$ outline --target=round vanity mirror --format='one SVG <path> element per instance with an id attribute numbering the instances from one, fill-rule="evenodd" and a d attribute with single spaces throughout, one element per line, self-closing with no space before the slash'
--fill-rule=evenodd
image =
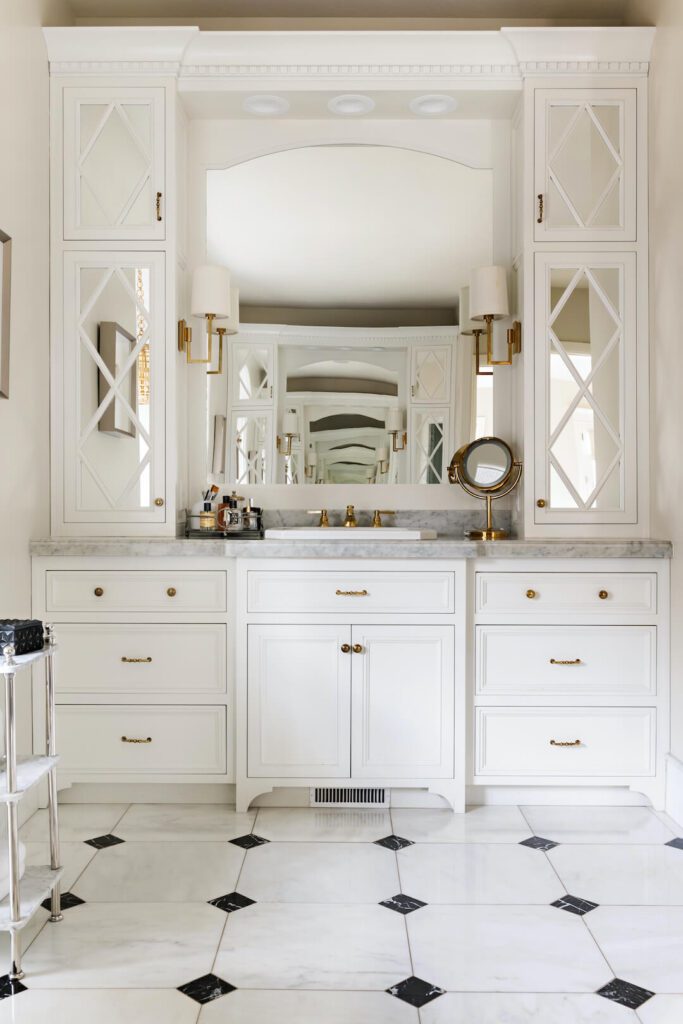
<path id="1" fill-rule="evenodd" d="M 450 483 L 459 483 L 468 494 L 486 500 L 487 520 L 485 529 L 469 531 L 467 535 L 470 539 L 493 540 L 505 539 L 508 535 L 507 531 L 493 528 L 492 517 L 492 500 L 507 495 L 518 483 L 521 476 L 522 466 L 521 461 L 515 460 L 510 446 L 503 440 L 493 437 L 482 437 L 460 448 L 453 457 L 448 469 L 448 478 Z"/>

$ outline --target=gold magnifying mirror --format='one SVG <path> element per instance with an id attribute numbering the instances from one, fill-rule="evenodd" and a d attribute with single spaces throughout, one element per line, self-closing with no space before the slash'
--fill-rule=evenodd
<path id="1" fill-rule="evenodd" d="M 454 455 L 448 468 L 448 478 L 450 483 L 458 483 L 469 495 L 486 500 L 486 527 L 481 530 L 470 530 L 467 535 L 470 539 L 485 540 L 496 540 L 505 539 L 508 535 L 507 531 L 493 528 L 492 513 L 492 501 L 507 495 L 518 485 L 522 472 L 522 462 L 514 459 L 511 447 L 504 441 L 495 437 L 482 437 L 461 447 Z"/>

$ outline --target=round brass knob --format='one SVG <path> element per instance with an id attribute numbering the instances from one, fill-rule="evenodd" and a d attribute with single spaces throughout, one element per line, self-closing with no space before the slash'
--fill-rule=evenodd
<path id="1" fill-rule="evenodd" d="M 350 653 L 351 650 L 351 646 L 347 643 L 345 643 L 341 645 L 341 651 L 344 653 Z"/>
<path id="2" fill-rule="evenodd" d="M 154 502 L 155 506 L 159 507 L 163 507 L 164 505 L 164 499 L 159 497 L 154 500 Z"/>
<path id="3" fill-rule="evenodd" d="M 166 592 L 168 596 L 172 598 L 176 596 L 177 592 L 176 588 L 174 587 L 169 587 Z"/>
<path id="4" fill-rule="evenodd" d="M 526 592 L 526 597 L 529 599 L 533 599 L 537 596 L 537 592 L 536 591 L 532 589 L 528 589 Z"/>
<path id="5" fill-rule="evenodd" d="M 356 653 L 362 653 L 363 649 L 362 645 L 358 644 L 354 644 L 353 647 L 353 652 Z"/>
<path id="6" fill-rule="evenodd" d="M 537 499 L 536 504 L 538 508 L 545 508 L 547 503 L 545 499 L 541 498 Z"/>
<path id="7" fill-rule="evenodd" d="M 600 590 L 598 595 L 601 600 L 603 600 L 607 599 L 609 595 L 607 590 L 602 589 L 604 590 Z"/>
<path id="8" fill-rule="evenodd" d="M 103 596 L 104 591 L 103 588 L 98 586 L 98 587 L 94 588 L 94 594 L 97 598 Z"/>

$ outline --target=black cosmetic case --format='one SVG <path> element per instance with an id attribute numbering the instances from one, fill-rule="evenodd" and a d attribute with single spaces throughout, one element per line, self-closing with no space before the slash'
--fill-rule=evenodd
<path id="1" fill-rule="evenodd" d="M 43 622 L 36 620 L 0 619 L 0 654 L 4 653 L 5 646 L 14 645 L 16 655 L 27 654 L 42 649 L 44 645 L 44 635 Z"/>

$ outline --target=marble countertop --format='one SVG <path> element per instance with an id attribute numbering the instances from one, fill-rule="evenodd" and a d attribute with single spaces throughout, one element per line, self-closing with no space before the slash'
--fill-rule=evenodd
<path id="1" fill-rule="evenodd" d="M 34 556 L 99 557 L 187 557 L 333 559 L 460 559 L 483 558 L 517 559 L 532 558 L 671 558 L 673 545 L 668 541 L 645 539 L 512 539 L 494 542 L 484 542 L 449 536 L 443 536 L 431 541 L 380 541 L 310 540 L 306 541 L 160 538 L 83 538 L 47 539 L 30 542 L 30 553 Z"/>

